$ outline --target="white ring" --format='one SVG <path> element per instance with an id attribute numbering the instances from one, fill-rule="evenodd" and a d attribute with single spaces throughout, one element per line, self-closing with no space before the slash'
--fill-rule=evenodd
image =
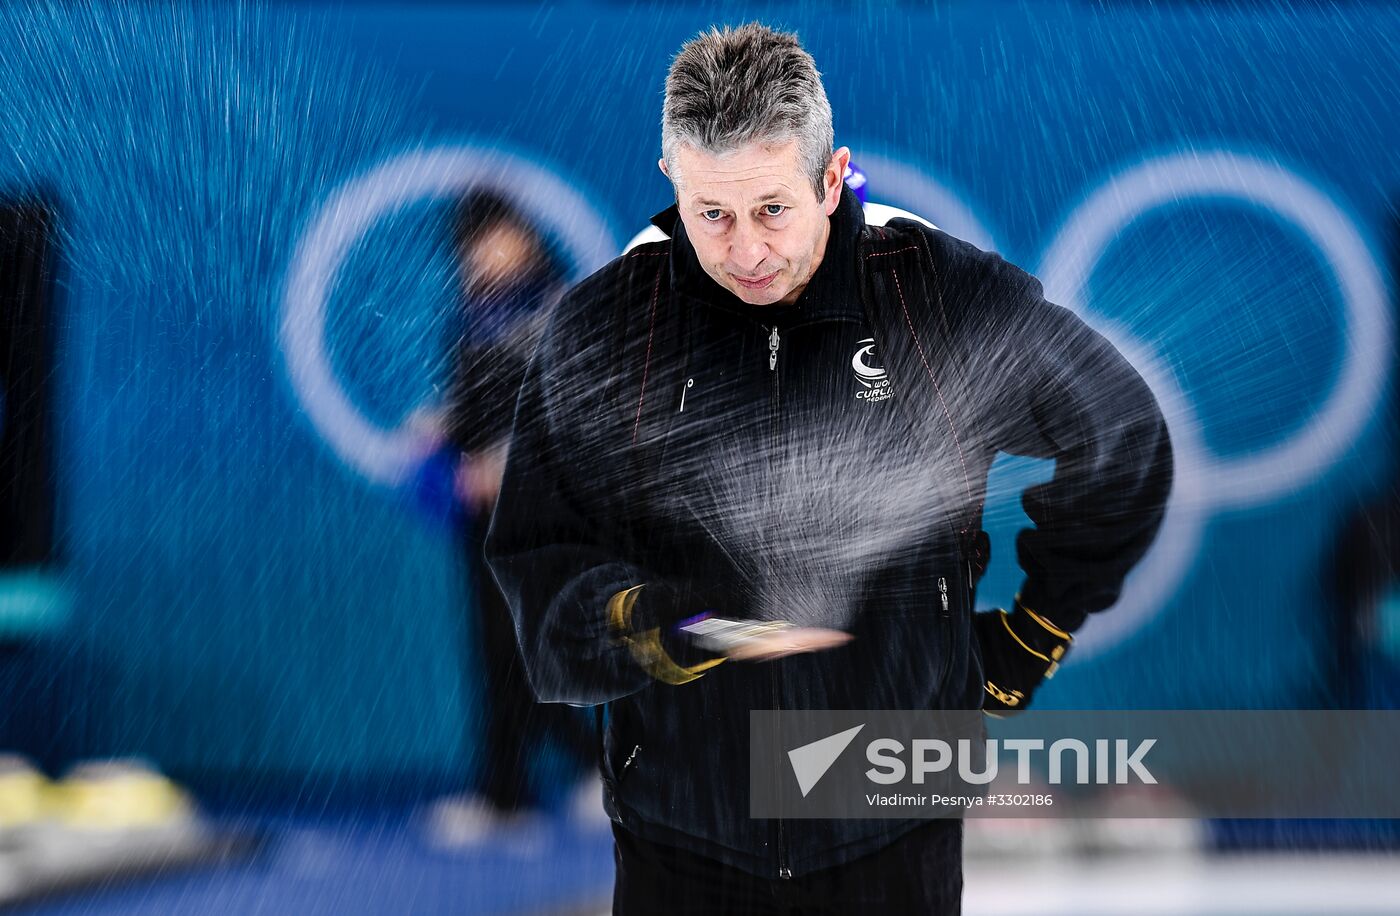
<path id="1" fill-rule="evenodd" d="M 1219 151 L 1176 155 L 1146 162 L 1110 181 L 1086 200 L 1065 223 L 1045 256 L 1040 275 L 1050 298 L 1083 315 L 1085 310 L 1081 295 L 1099 258 L 1126 225 L 1156 207 L 1194 197 L 1229 197 L 1267 209 L 1301 229 L 1323 254 L 1336 276 L 1346 307 L 1345 354 L 1339 378 L 1327 400 L 1303 429 L 1279 445 L 1240 458 L 1223 458 L 1206 453 L 1202 468 L 1204 492 L 1217 504 L 1237 507 L 1257 504 L 1298 489 L 1316 477 L 1346 451 L 1368 423 L 1384 388 L 1389 366 L 1392 329 L 1381 276 L 1367 244 L 1348 217 L 1323 193 L 1283 167 L 1240 154 Z"/>
<path id="2" fill-rule="evenodd" d="M 462 145 L 412 151 L 399 155 L 341 187 L 326 201 L 296 248 L 285 289 L 279 341 L 293 392 L 320 436 L 342 461 L 374 483 L 390 486 L 401 484 L 423 460 L 417 435 L 406 427 L 386 430 L 365 417 L 347 394 L 332 367 L 325 347 L 326 303 L 343 260 L 352 247 L 377 220 L 415 201 L 460 194 L 472 186 L 494 187 L 509 195 L 537 224 L 547 226 L 571 255 L 576 274 L 588 275 L 612 258 L 618 247 L 612 231 L 586 199 L 552 172 L 518 157 L 497 150 Z"/>

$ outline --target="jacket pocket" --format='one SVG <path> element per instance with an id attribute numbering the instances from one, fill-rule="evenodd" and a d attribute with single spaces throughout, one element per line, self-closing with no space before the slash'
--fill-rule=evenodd
<path id="1" fill-rule="evenodd" d="M 937 695 L 940 700 L 946 696 L 947 684 L 957 656 L 957 635 L 961 629 L 961 617 L 966 614 L 965 589 L 959 566 L 955 566 L 938 575 L 936 581 L 938 606 L 936 610 L 940 638 L 939 643 L 940 665 L 937 677 Z"/>

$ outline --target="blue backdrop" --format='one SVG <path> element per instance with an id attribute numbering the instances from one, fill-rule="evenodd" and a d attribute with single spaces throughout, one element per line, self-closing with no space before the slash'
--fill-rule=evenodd
<path id="1" fill-rule="evenodd" d="M 443 780 L 473 763 L 477 700 L 463 685 L 465 585 L 455 544 L 397 485 L 412 473 L 403 418 L 442 391 L 453 280 L 443 228 L 444 200 L 469 180 L 507 181 L 554 218 L 549 229 L 583 274 L 597 266 L 670 201 L 657 160 L 662 78 L 674 49 L 715 17 L 795 28 L 823 70 L 841 142 L 871 176 L 871 199 L 909 208 L 1041 275 L 1052 297 L 1081 311 L 1131 353 L 1169 408 L 1183 466 L 1167 531 L 1119 607 L 1094 628 L 1043 700 L 1057 706 L 1304 706 L 1325 701 L 1333 608 L 1321 570 L 1338 522 L 1357 501 L 1387 485 L 1391 462 L 1384 388 L 1391 355 L 1387 253 L 1400 175 L 1400 14 L 1356 3 L 1339 12 L 1080 4 L 806 5 L 658 6 L 579 2 L 533 9 L 508 5 L 282 5 L 263 9 L 8 4 L 0 14 L 0 185 L 46 187 L 65 219 L 65 300 L 58 367 L 60 548 L 76 602 L 71 622 L 45 645 L 6 661 L 5 680 L 26 725 L 13 739 L 54 762 L 85 755 L 143 752 L 186 777 L 249 787 L 367 785 L 371 779 Z M 998 542 L 982 603 L 1008 602 L 1019 579 L 1010 555 L 1020 487 L 1048 472 L 1032 462 L 1000 464 L 987 517 Z"/>

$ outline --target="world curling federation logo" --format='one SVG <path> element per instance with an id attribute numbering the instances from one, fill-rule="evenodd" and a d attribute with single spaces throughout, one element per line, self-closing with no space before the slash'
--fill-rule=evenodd
<path id="1" fill-rule="evenodd" d="M 851 364 L 858 382 L 863 388 L 857 391 L 855 396 L 857 400 L 876 402 L 888 399 L 892 394 L 886 370 L 882 367 L 870 364 L 877 359 L 874 354 L 875 342 L 873 338 L 868 338 L 859 342 L 858 349 L 854 355 Z"/>

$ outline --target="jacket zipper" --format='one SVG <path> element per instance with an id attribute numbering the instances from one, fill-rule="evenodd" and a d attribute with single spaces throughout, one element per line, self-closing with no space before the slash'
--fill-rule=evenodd
<path id="1" fill-rule="evenodd" d="M 777 374 L 777 365 L 781 341 L 777 326 L 772 326 L 768 340 L 769 352 L 768 364 L 772 380 L 770 403 L 770 445 L 775 455 L 779 444 L 778 430 L 780 397 L 780 378 Z M 787 861 L 784 820 L 780 801 L 779 816 L 776 823 L 776 848 L 778 864 L 778 878 L 786 880 L 793 876 Z M 781 712 L 783 707 L 780 680 L 776 663 L 770 663 L 770 668 L 775 710 Z M 782 746 L 781 720 L 779 716 L 778 720 L 778 746 Z"/>
<path id="2" fill-rule="evenodd" d="M 939 576 L 936 581 L 939 594 L 940 608 L 939 618 L 943 635 L 942 656 L 937 691 L 937 696 L 940 702 L 944 700 L 947 683 L 953 661 L 954 643 L 954 634 L 948 580 L 946 576 Z"/>

